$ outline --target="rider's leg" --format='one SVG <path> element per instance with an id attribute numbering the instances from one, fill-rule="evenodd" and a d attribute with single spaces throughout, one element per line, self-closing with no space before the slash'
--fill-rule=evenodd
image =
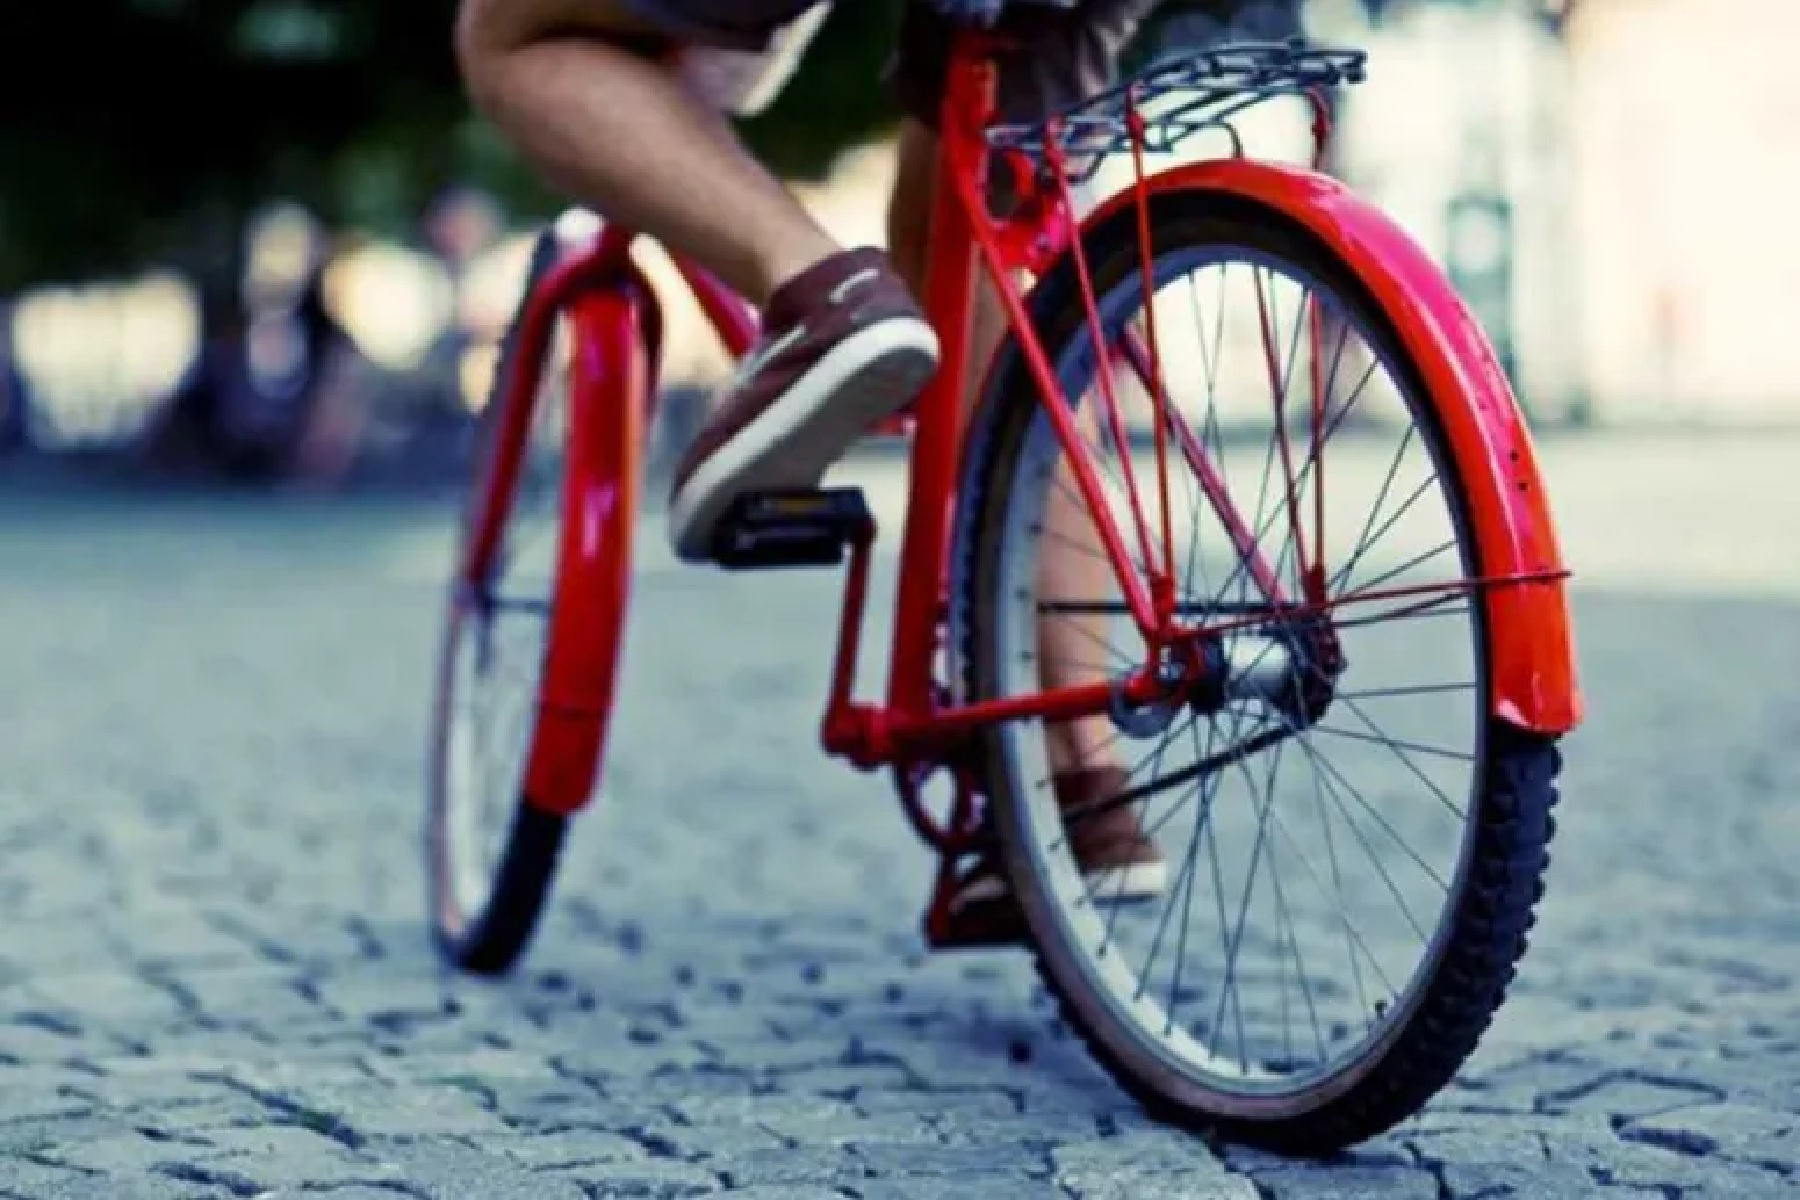
<path id="1" fill-rule="evenodd" d="M 1109 84 L 1119 50 L 1154 0 L 1089 0 L 1080 11 L 1020 9 L 1010 25 L 1016 48 L 999 61 L 999 100 L 1004 119 L 1029 120 L 1053 113 Z M 904 106 L 913 118 L 902 130 L 899 168 L 889 214 L 890 247 L 896 267 L 919 289 L 925 271 L 937 144 L 931 129 L 943 83 L 947 29 L 924 5 L 908 5 L 894 72 Z M 1099 895 L 1121 899 L 1155 896 L 1167 885 L 1166 864 L 1131 812 L 1116 810 L 1069 830 L 1074 853 Z M 1048 529 L 1039 583 L 1041 594 L 1095 600 L 1116 589 L 1092 520 L 1066 477 L 1051 493 L 1045 518 Z M 1129 777 L 1118 762 L 1113 729 L 1104 717 L 1053 725 L 1048 740 L 1056 797 L 1066 808 L 1116 793 Z M 1109 643 L 1100 617 L 1091 622 L 1060 620 L 1040 624 L 1041 679 L 1047 687 L 1090 681 L 1106 669 L 1098 650 Z M 979 372 L 1006 329 L 998 297 L 984 279 L 975 296 L 970 363 Z M 956 896 L 957 910 L 972 915 L 1006 896 L 1005 878 L 994 862 L 983 860 L 964 876 Z M 1004 903 L 995 919 L 1008 921 Z M 1092 417 L 1083 422 L 1092 438 Z"/>
<path id="2" fill-rule="evenodd" d="M 1015 46 L 998 58 L 997 99 L 1003 120 L 1034 120 L 1050 115 L 1111 85 L 1119 53 L 1154 5 L 1154 0 L 1090 0 L 1076 11 L 1021 8 L 1004 18 Z M 896 267 L 918 291 L 924 278 L 937 143 L 933 130 L 946 73 L 950 28 L 925 5 L 906 6 L 893 75 L 903 106 L 913 117 L 902 128 L 899 165 L 889 219 L 890 250 Z M 1096 598 L 1113 593 L 1116 585 L 1093 522 L 1067 477 L 1049 495 L 1040 590 L 1049 597 Z M 1040 659 L 1044 685 L 1051 687 L 1087 682 L 1106 669 L 1103 647 L 1109 644 L 1103 616 L 1046 621 L 1040 631 Z M 1050 749 L 1053 770 L 1064 772 L 1113 766 L 1117 761 L 1110 721 L 1092 717 L 1053 728 Z M 975 296 L 969 395 L 1005 329 L 1004 315 L 989 283 L 982 277 Z M 1095 404 L 1082 406 L 1091 440 Z"/>
<path id="3" fill-rule="evenodd" d="M 1097 600 L 1115 594 L 1117 585 L 1095 526 L 1065 465 L 1058 485 L 1048 496 L 1039 586 L 1044 598 Z M 889 252 L 896 269 L 918 295 L 922 292 L 928 254 L 929 214 L 934 193 L 938 138 L 925 124 L 909 119 L 903 122 L 898 148 L 898 168 L 888 214 Z M 1105 615 L 1065 615 L 1040 625 L 1039 649 L 1041 679 L 1047 689 L 1089 683 L 1103 670 L 1111 633 Z M 1118 766 L 1116 735 L 1108 718 L 1097 716 L 1050 725 L 1048 741 L 1051 771 L 1060 774 Z M 977 398 L 984 370 L 1006 329 L 1004 310 L 987 275 L 978 272 L 973 308 L 964 401 L 971 407 Z M 1083 404 L 1080 424 L 1095 447 L 1095 404 Z"/>
<path id="4" fill-rule="evenodd" d="M 812 7 L 811 0 L 463 0 L 457 40 L 460 61 L 475 100 L 544 174 L 605 216 L 656 238 L 711 270 L 763 308 L 763 339 L 714 406 L 714 417 L 676 468 L 669 520 L 677 553 L 692 561 L 707 558 L 717 520 L 735 496 L 754 489 L 812 486 L 863 430 L 908 402 L 936 365 L 936 337 L 879 251 L 841 251 L 784 188 L 740 146 L 722 119 L 678 81 L 667 56 L 680 43 L 757 51 L 785 24 Z"/>
<path id="5" fill-rule="evenodd" d="M 765 304 L 778 285 L 839 249 L 789 192 L 743 149 L 725 119 L 685 89 L 656 54 L 661 32 L 633 13 L 625 0 L 464 0 L 456 35 L 460 59 L 473 99 L 547 179 L 614 221 L 642 231 L 704 264 L 754 303 Z"/>

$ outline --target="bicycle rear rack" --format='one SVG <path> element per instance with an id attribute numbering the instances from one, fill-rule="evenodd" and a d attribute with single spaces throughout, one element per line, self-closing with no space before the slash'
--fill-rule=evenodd
<path id="1" fill-rule="evenodd" d="M 1296 95 L 1317 100 L 1326 89 L 1363 82 L 1366 55 L 1363 51 L 1308 47 L 1301 39 L 1285 41 L 1231 43 L 1163 58 L 1129 81 L 1042 122 L 994 125 L 986 134 L 994 150 L 1019 152 L 1043 164 L 1058 150 L 1067 167 L 1068 183 L 1076 186 L 1092 178 L 1108 156 L 1131 150 L 1164 154 L 1202 130 L 1224 127 L 1233 116 L 1274 97 Z"/>

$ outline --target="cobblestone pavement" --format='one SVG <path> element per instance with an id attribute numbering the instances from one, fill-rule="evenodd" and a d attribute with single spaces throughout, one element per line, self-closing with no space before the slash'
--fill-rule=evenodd
<path id="1" fill-rule="evenodd" d="M 914 931 L 929 861 L 909 840 L 882 782 L 821 761 L 812 747 L 826 662 L 802 653 L 836 608 L 829 575 L 725 579 L 652 567 L 644 576 L 609 799 L 579 823 L 556 909 L 521 976 L 498 986 L 446 977 L 427 950 L 415 849 L 426 678 L 437 613 L 431 581 L 443 510 L 411 502 L 18 496 L 0 496 L 0 892 L 10 929 L 0 948 L 0 1197 L 134 1199 L 139 1197 L 528 1198 L 734 1194 L 766 1200 L 935 1197 L 1462 1198 L 1670 1197 L 1739 1200 L 1800 1194 L 1800 758 L 1800 590 L 1781 578 L 1726 576 L 1717 595 L 1684 574 L 1682 596 L 1644 559 L 1603 571 L 1578 604 L 1591 722 L 1571 744 L 1550 902 L 1514 996 L 1464 1077 L 1414 1121 L 1337 1163 L 1305 1165 L 1201 1143 L 1151 1126 L 1055 1026 L 1018 954 L 923 958 Z M 1599 559 L 1624 553 L 1600 510 L 1633 511 L 1583 473 L 1567 521 Z M 1671 515 L 1674 554 L 1730 535 Z M 1651 470 L 1625 454 L 1619 479 Z"/>

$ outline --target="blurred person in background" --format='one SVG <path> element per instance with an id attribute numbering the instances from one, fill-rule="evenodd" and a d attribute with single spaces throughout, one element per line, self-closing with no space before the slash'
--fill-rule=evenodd
<path id="1" fill-rule="evenodd" d="M 421 386 L 415 406 L 423 410 L 410 413 L 414 436 L 438 436 L 454 430 L 453 443 L 463 444 L 468 436 L 469 403 L 465 394 L 464 365 L 472 347 L 492 343 L 500 331 L 482 328 L 471 280 L 477 263 L 500 242 L 506 230 L 503 214 L 495 200 L 479 188 L 458 184 L 444 189 L 427 209 L 421 230 L 426 248 L 443 270 L 449 291 L 449 317 L 428 348 L 415 374 Z"/>
<path id="2" fill-rule="evenodd" d="M 759 489 L 810 487 L 867 430 L 911 401 L 938 366 L 938 339 L 915 302 L 924 282 L 940 102 L 955 24 L 924 0 L 904 4 L 890 75 L 904 114 L 888 223 L 889 250 L 842 248 L 738 141 L 725 114 L 751 112 L 777 91 L 826 13 L 816 0 L 462 0 L 456 48 L 473 100 L 547 179 L 602 215 L 655 238 L 713 272 L 762 311 L 762 337 L 712 405 L 712 417 L 676 468 L 669 510 L 671 542 L 683 560 L 704 561 L 717 523 L 734 498 Z M 1120 55 L 1158 0 L 1008 4 L 999 21 L 1010 42 L 997 59 L 1000 118 L 1012 122 L 1039 121 L 1114 84 Z M 1075 853 L 1098 894 L 1138 901 L 1161 894 L 1168 882 L 1165 860 L 1134 814 L 1120 806 L 1070 832 Z M 1127 785 L 1104 716 L 1052 728 L 1056 794 L 1065 808 L 1107 798 Z M 1109 582 L 1092 523 L 1076 502 L 1065 500 L 1046 513 L 1062 551 L 1046 564 L 1046 590 L 1088 596 Z M 1044 683 L 1052 687 L 1088 682 L 1093 669 L 1082 664 L 1091 632 L 1072 622 L 1054 622 L 1041 639 Z M 1013 907 L 997 863 L 981 861 L 965 875 L 955 901 L 963 916 L 1006 921 Z M 984 362 L 1005 326 L 992 292 L 984 287 L 977 309 L 972 361 Z"/>
<path id="3" fill-rule="evenodd" d="M 499 241 L 504 231 L 504 223 L 498 204 L 485 192 L 467 185 L 455 185 L 445 189 L 435 200 L 425 217 L 425 234 L 428 242 L 448 271 L 453 287 L 460 291 L 472 264 Z"/>
<path id="4" fill-rule="evenodd" d="M 354 466 L 369 417 L 370 398 L 362 370 L 363 360 L 354 340 L 329 303 L 325 282 L 333 251 L 327 237 L 309 265 L 289 311 L 290 328 L 298 335 L 301 375 L 296 388 L 298 411 L 295 420 L 290 465 L 295 478 L 306 487 L 327 487 L 340 483 Z"/>
<path id="5" fill-rule="evenodd" d="M 26 392 L 23 378 L 17 363 L 14 346 L 13 304 L 0 297 L 0 452 L 24 448 L 28 435 L 25 411 Z"/>
<path id="6" fill-rule="evenodd" d="M 355 345 L 326 302 L 324 281 L 331 254 L 331 237 L 312 215 L 289 206 L 264 217 L 246 233 L 250 249 L 245 279 L 243 327 L 218 356 L 219 428 L 225 443 L 225 460 L 237 471 L 252 477 L 277 476 L 291 472 L 312 483 L 333 482 L 347 465 L 353 448 L 321 434 L 320 419 Z"/>
<path id="7" fill-rule="evenodd" d="M 330 437 L 322 437 L 316 418 L 335 395 L 355 354 L 354 344 L 326 301 L 323 282 L 331 251 L 330 238 L 308 213 L 279 205 L 239 231 L 241 247 L 221 274 L 231 282 L 198 290 L 200 339 L 194 360 L 163 413 L 145 436 L 145 453 L 168 462 L 201 461 L 240 481 L 266 481 L 297 473 L 315 482 L 337 477 L 350 454 Z"/>

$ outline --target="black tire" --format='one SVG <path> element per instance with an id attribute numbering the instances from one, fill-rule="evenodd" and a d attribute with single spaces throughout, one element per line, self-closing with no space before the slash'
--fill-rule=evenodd
<path id="1" fill-rule="evenodd" d="M 982 753 L 990 791 L 990 811 L 1008 874 L 1021 901 L 1039 971 L 1067 1022 L 1117 1081 L 1157 1120 L 1288 1154 L 1326 1155 L 1379 1134 L 1419 1111 L 1458 1071 L 1500 1007 L 1526 945 L 1547 867 L 1560 758 L 1555 741 L 1491 719 L 1475 733 L 1480 758 L 1462 842 L 1465 868 L 1439 923 L 1449 931 L 1434 959 L 1425 955 L 1413 1008 L 1390 1037 L 1370 1048 L 1352 1079 L 1289 1111 L 1247 1113 L 1179 1077 L 1096 991 L 1056 913 L 1057 898 L 1026 849 L 1021 782 L 1004 726 L 984 730 Z M 1216 193 L 1183 192 L 1156 197 L 1151 218 L 1157 258 L 1206 246 L 1244 247 L 1296 266 L 1335 294 L 1396 372 L 1433 459 L 1441 466 L 1466 571 L 1480 572 L 1480 548 L 1473 545 L 1464 483 L 1432 407 L 1457 398 L 1428 396 L 1392 325 L 1353 271 L 1318 240 L 1273 209 Z M 1003 349 L 993 384 L 972 428 L 958 549 L 966 683 L 973 701 L 1001 694 L 998 638 L 1003 540 L 1027 436 L 1041 417 L 1036 388 L 1014 346 Z M 1067 264 L 1047 275 L 1031 298 L 1036 327 L 1052 364 L 1086 355 L 1085 311 L 1074 272 Z M 1128 211 L 1083 242 L 1098 295 L 1141 270 L 1135 212 Z M 1475 646 L 1483 664 L 1492 653 L 1484 596 L 1471 603 Z"/>
<path id="2" fill-rule="evenodd" d="M 520 794 L 500 854 L 485 887 L 485 895 L 471 903 L 456 875 L 458 854 L 447 779 L 456 661 L 466 620 L 478 615 L 470 597 L 454 593 L 449 600 L 432 717 L 425 838 L 428 902 L 436 945 L 447 961 L 460 968 L 481 975 L 500 975 L 511 969 L 527 947 L 541 918 L 567 831 L 568 818 L 539 809 Z M 517 352 L 517 332 L 526 296 L 559 259 L 560 245 L 553 229 L 546 229 L 534 246 L 520 303 L 500 345 L 495 377 L 478 428 L 469 500 L 461 521 L 465 537 L 476 519 L 484 491 L 481 478 L 489 470 L 502 385 Z"/>

